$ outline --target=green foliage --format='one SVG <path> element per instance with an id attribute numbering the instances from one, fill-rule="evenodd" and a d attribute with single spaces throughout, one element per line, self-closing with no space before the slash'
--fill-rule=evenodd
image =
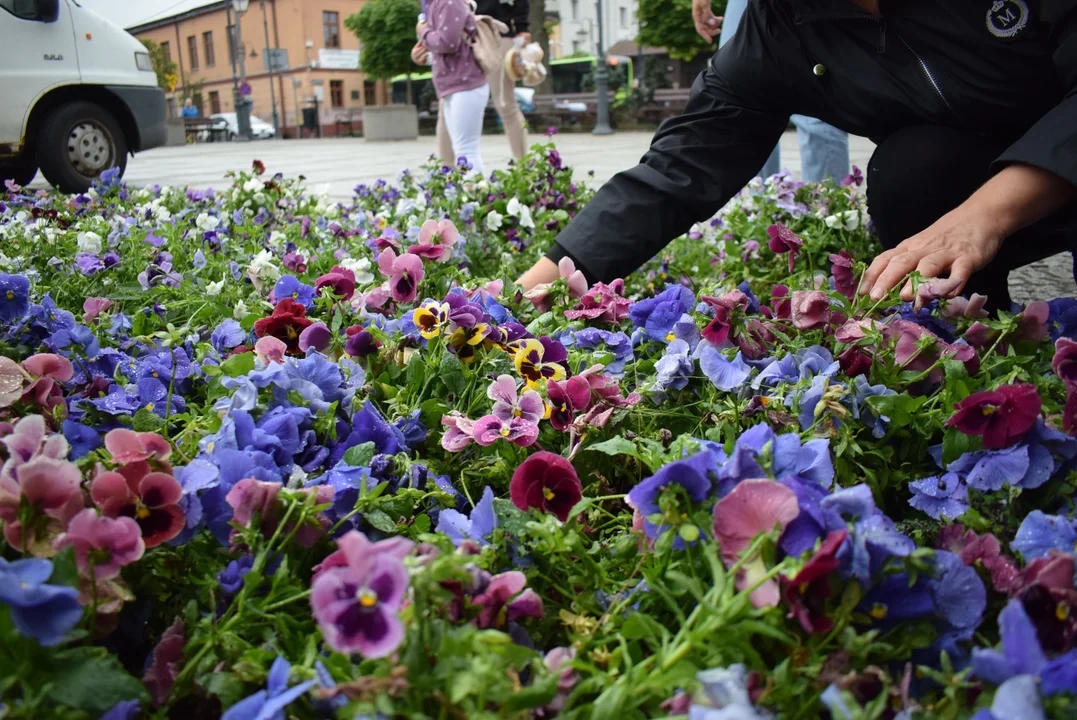
<path id="1" fill-rule="evenodd" d="M 173 80 L 169 76 L 174 78 L 177 72 L 177 64 L 169 59 L 164 47 L 152 39 L 142 39 L 141 41 L 149 53 L 153 67 L 157 77 L 158 86 L 167 90 L 173 89 Z"/>
<path id="2" fill-rule="evenodd" d="M 410 57 L 410 52 L 416 41 L 415 27 L 421 6 L 418 0 L 374 0 L 362 7 L 360 11 L 347 17 L 344 22 L 346 28 L 356 34 L 361 44 L 360 69 L 372 78 L 387 79 L 397 75 L 415 71 L 416 67 Z"/>
<path id="3" fill-rule="evenodd" d="M 637 11 L 637 16 L 640 28 L 637 42 L 643 46 L 662 47 L 667 49 L 671 58 L 689 61 L 701 52 L 712 49 L 696 32 L 692 19 L 692 0 L 640 0 Z M 716 0 L 711 4 L 715 15 L 721 16 L 725 7 L 725 0 Z"/>

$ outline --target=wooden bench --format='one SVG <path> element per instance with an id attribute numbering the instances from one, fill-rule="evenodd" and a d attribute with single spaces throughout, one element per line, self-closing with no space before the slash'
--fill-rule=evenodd
<path id="1" fill-rule="evenodd" d="M 185 134 L 187 142 L 215 142 L 227 140 L 228 130 L 227 125 L 224 120 L 198 117 L 199 118 L 183 118 Z"/>

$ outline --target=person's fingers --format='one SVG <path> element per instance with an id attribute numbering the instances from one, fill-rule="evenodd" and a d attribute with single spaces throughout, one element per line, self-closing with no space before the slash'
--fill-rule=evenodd
<path id="1" fill-rule="evenodd" d="M 891 259 L 899 252 L 896 248 L 883 252 L 876 256 L 865 272 L 859 290 L 860 294 L 865 295 L 869 293 L 877 278 L 885 268 Z"/>
<path id="2" fill-rule="evenodd" d="M 967 255 L 962 255 L 955 259 L 950 269 L 950 278 L 954 280 L 960 280 L 960 284 L 951 290 L 950 296 L 953 297 L 961 293 L 971 276 L 978 268 L 973 258 Z"/>
<path id="3" fill-rule="evenodd" d="M 886 268 L 880 273 L 873 286 L 870 295 L 871 299 L 877 301 L 883 297 L 915 268 L 920 259 L 920 255 L 907 252 L 893 256 L 887 264 Z"/>
<path id="4" fill-rule="evenodd" d="M 944 253 L 937 252 L 922 258 L 915 268 L 924 278 L 937 278 L 945 271 L 949 269 L 954 259 L 951 255 Z M 903 286 L 901 293 L 901 300 L 908 302 L 912 301 L 914 294 L 911 281 Z"/>

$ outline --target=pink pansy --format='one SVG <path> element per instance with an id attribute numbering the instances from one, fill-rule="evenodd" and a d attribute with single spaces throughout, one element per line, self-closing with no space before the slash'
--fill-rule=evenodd
<path id="1" fill-rule="evenodd" d="M 129 517 L 110 518 L 98 515 L 94 509 L 83 509 L 69 523 L 65 532 L 56 539 L 54 545 L 58 550 L 70 545 L 74 546 L 75 558 L 81 573 L 89 576 L 92 552 L 93 575 L 96 580 L 106 580 L 117 576 L 121 568 L 142 558 L 145 548 L 139 525 Z"/>
<path id="2" fill-rule="evenodd" d="M 992 534 L 981 535 L 958 524 L 945 527 L 940 530 L 937 540 L 937 548 L 956 553 L 966 565 L 972 566 L 979 563 L 990 573 L 992 585 L 1001 592 L 1008 592 L 1019 574 L 1014 559 L 1001 553 L 1001 546 L 997 538 Z"/>
<path id="3" fill-rule="evenodd" d="M 283 364 L 285 355 L 288 349 L 287 344 L 275 337 L 270 335 L 266 335 L 256 341 L 254 348 L 256 358 L 267 365 L 274 363 L 279 364 Z"/>
<path id="4" fill-rule="evenodd" d="M 572 309 L 565 312 L 565 316 L 569 319 L 577 319 L 586 318 L 614 324 L 618 324 L 627 318 L 631 302 L 623 296 L 624 290 L 624 282 L 620 279 L 616 279 L 609 285 L 599 282 L 592 286 L 588 292 L 582 296 L 579 303 Z"/>
<path id="5" fill-rule="evenodd" d="M 23 393 L 23 387 L 27 376 L 18 363 L 9 358 L 0 356 L 0 408 L 8 407 L 20 399 Z"/>
<path id="6" fill-rule="evenodd" d="M 829 297 L 821 291 L 796 291 L 792 293 L 791 313 L 794 327 L 801 330 L 810 330 L 822 328 L 828 324 L 831 314 Z"/>
<path id="7" fill-rule="evenodd" d="M 333 266 L 329 272 L 316 279 L 315 288 L 319 292 L 326 288 L 345 301 L 350 300 L 355 291 L 356 278 L 353 271 L 340 266 Z"/>
<path id="8" fill-rule="evenodd" d="M 460 452 L 474 441 L 474 430 L 475 422 L 453 410 L 450 414 L 443 416 L 441 422 L 447 429 L 442 437 L 441 444 L 444 449 L 449 452 Z"/>
<path id="9" fill-rule="evenodd" d="M 842 343 L 853 343 L 866 337 L 866 331 L 878 329 L 878 323 L 873 320 L 863 320 L 849 319 L 835 332 L 835 339 Z"/>
<path id="10" fill-rule="evenodd" d="M 520 447 L 528 447 L 536 441 L 540 430 L 537 425 L 522 418 L 514 418 L 506 421 L 494 415 L 487 415 L 475 421 L 472 432 L 474 441 L 482 446 L 489 446 L 500 440 L 505 440 L 513 443 Z"/>
<path id="11" fill-rule="evenodd" d="M 163 437 L 155 433 L 145 432 L 136 432 L 123 428 L 117 428 L 107 433 L 104 440 L 105 446 L 116 463 L 121 464 L 150 460 L 161 462 L 167 461 L 170 456 L 172 448 L 169 442 Z"/>
<path id="12" fill-rule="evenodd" d="M 476 623 L 482 629 L 505 627 L 506 623 L 525 616 L 539 618 L 544 616 L 544 607 L 541 599 L 532 589 L 525 589 L 527 581 L 525 574 L 518 571 L 509 571 L 492 577 L 483 592 L 473 597 L 471 602 L 481 607 Z"/>
<path id="13" fill-rule="evenodd" d="M 1052 360 L 1052 366 L 1058 377 L 1067 382 L 1077 382 L 1077 342 L 1065 337 L 1060 337 L 1055 343 L 1055 354 Z"/>
<path id="14" fill-rule="evenodd" d="M 1012 339 L 1029 341 L 1039 343 L 1048 336 L 1048 327 L 1047 323 L 1050 310 L 1049 304 L 1043 302 L 1031 302 L 1017 317 L 1017 329 Z"/>
<path id="15" fill-rule="evenodd" d="M 1000 334 L 999 330 L 992 328 L 978 321 L 976 321 L 969 327 L 964 336 L 967 343 L 978 348 L 986 348 L 991 346 L 998 338 Z"/>
<path id="16" fill-rule="evenodd" d="M 930 278 L 919 284 L 916 291 L 913 306 L 914 311 L 918 312 L 926 305 L 936 300 L 948 298 L 955 293 L 963 281 L 959 278 Z"/>
<path id="17" fill-rule="evenodd" d="M 769 238 L 768 247 L 777 254 L 788 253 L 788 269 L 790 274 L 794 271 L 795 259 L 803 245 L 803 240 L 782 224 L 778 223 L 767 227 L 767 233 Z"/>
<path id="18" fill-rule="evenodd" d="M 24 402 L 33 402 L 45 408 L 50 409 L 63 404 L 63 396 L 62 389 L 58 383 L 66 382 L 72 378 L 74 373 L 72 364 L 68 359 L 61 356 L 49 353 L 33 355 L 22 362 L 22 368 L 34 378 L 24 391 L 22 398 Z"/>
<path id="19" fill-rule="evenodd" d="M 567 521 L 571 510 L 582 498 L 582 485 L 572 463 L 563 457 L 547 451 L 540 451 L 528 457 L 515 471 L 510 484 L 510 499 L 517 508 L 525 511 L 532 507 L 554 515 L 563 522 Z"/>
<path id="20" fill-rule="evenodd" d="M 746 309 L 748 305 L 748 298 L 743 292 L 736 290 L 719 297 L 703 296 L 699 300 L 714 309 L 714 318 L 702 331 L 702 337 L 716 346 L 723 346 L 730 338 L 733 327 L 734 311 Z"/>
<path id="21" fill-rule="evenodd" d="M 1077 435 L 1077 382 L 1066 382 L 1066 399 L 1063 411 L 1063 430 L 1071 435 Z"/>
<path id="22" fill-rule="evenodd" d="M 409 573 L 402 560 L 411 549 L 412 542 L 395 540 L 372 543 L 362 533 L 352 530 L 338 540 L 338 545 L 346 563 L 342 565 L 335 564 L 319 573 L 312 583 L 311 602 L 314 617 L 321 629 L 327 645 L 339 653 L 357 652 L 367 658 L 380 658 L 390 655 L 404 639 L 405 631 L 397 612 L 403 604 L 409 584 Z"/>
<path id="23" fill-rule="evenodd" d="M 239 481 L 229 492 L 225 499 L 233 509 L 233 523 L 248 527 L 256 517 L 259 521 L 259 529 L 266 538 L 272 537 L 286 512 L 284 504 L 277 499 L 282 486 L 281 482 L 265 482 L 250 477 Z M 311 547 L 325 532 L 328 527 L 328 519 L 319 516 L 316 520 L 310 521 L 297 530 L 294 539 L 301 547 Z M 311 488 L 295 491 L 305 493 L 314 492 L 316 496 L 315 504 L 323 504 L 332 501 L 335 493 L 334 488 L 328 485 L 318 485 Z M 290 532 L 294 527 L 294 523 L 285 527 L 285 531 Z"/>
<path id="24" fill-rule="evenodd" d="M 90 323 L 95 320 L 112 306 L 112 300 L 102 297 L 90 297 L 85 300 L 83 306 L 84 313 L 83 320 L 86 323 Z"/>
<path id="25" fill-rule="evenodd" d="M 559 276 L 566 286 L 572 298 L 581 299 L 587 294 L 588 289 L 586 280 L 582 272 L 576 269 L 573 260 L 566 256 L 560 260 L 558 264 Z M 551 309 L 553 304 L 550 299 L 553 283 L 542 283 L 524 293 L 524 298 L 528 299 L 539 311 L 547 311 Z"/>
<path id="26" fill-rule="evenodd" d="M 424 222 L 420 229 L 418 237 L 418 243 L 408 248 L 406 252 L 423 257 L 442 262 L 448 261 L 452 255 L 452 249 L 460 237 L 454 224 L 446 218 L 440 221 L 428 220 Z"/>
<path id="27" fill-rule="evenodd" d="M 856 282 L 853 273 L 854 260 L 844 248 L 837 254 L 831 254 L 827 257 L 831 263 L 831 273 L 834 279 L 835 290 L 848 299 L 853 300 L 856 287 Z"/>
<path id="28" fill-rule="evenodd" d="M 322 322 L 315 322 L 306 328 L 300 333 L 299 340 L 299 349 L 305 353 L 312 349 L 320 352 L 328 348 L 332 340 L 332 334 L 328 327 Z"/>
<path id="29" fill-rule="evenodd" d="M 787 319 L 791 317 L 791 302 L 789 298 L 790 292 L 789 288 L 783 285 L 776 285 L 772 288 L 771 295 L 771 314 L 774 319 Z"/>
<path id="30" fill-rule="evenodd" d="M 353 311 L 358 313 L 369 312 L 384 312 L 384 308 L 392 298 L 387 282 L 363 292 L 358 292 L 353 296 L 350 304 Z"/>
<path id="31" fill-rule="evenodd" d="M 465 290 L 465 294 L 469 300 L 485 300 L 484 296 L 488 296 L 496 300 L 500 297 L 504 287 L 504 281 L 499 279 L 489 282 L 485 285 L 472 290 Z"/>
<path id="32" fill-rule="evenodd" d="M 107 517 L 127 516 L 134 519 L 139 525 L 147 548 L 152 548 L 178 535 L 185 525 L 185 514 L 178 504 L 183 492 L 179 483 L 171 474 L 152 470 L 146 461 L 125 464 L 113 471 L 106 471 L 99 466 L 91 487 L 91 498 Z"/>
<path id="33" fill-rule="evenodd" d="M 382 235 L 374 241 L 375 250 L 383 250 L 389 248 L 396 250 L 401 249 L 401 244 L 396 238 L 389 235 Z"/>
<path id="34" fill-rule="evenodd" d="M 408 303 L 413 301 L 418 291 L 418 287 L 425 276 L 422 260 L 418 256 L 406 254 L 398 257 L 392 249 L 386 248 L 378 257 L 378 263 L 379 271 L 389 279 L 389 286 L 393 299 L 400 303 Z"/>
<path id="35" fill-rule="evenodd" d="M 533 390 L 525 390 L 518 398 L 516 382 L 512 376 L 505 374 L 500 376 L 488 387 L 487 396 L 494 401 L 492 414 L 503 420 L 508 421 L 518 417 L 536 424 L 545 416 L 545 405 L 540 394 Z"/>
<path id="36" fill-rule="evenodd" d="M 165 632 L 152 652 L 150 665 L 145 672 L 142 679 L 154 702 L 159 706 L 165 702 L 178 675 L 185 645 L 185 625 L 178 617 Z"/>
<path id="37" fill-rule="evenodd" d="M 37 455 L 15 465 L 9 460 L 0 476 L 0 518 L 3 522 L 5 538 L 12 547 L 39 556 L 50 556 L 55 552 L 48 540 L 48 536 L 62 530 L 67 524 L 84 506 L 84 498 L 80 485 L 82 477 L 77 467 L 66 460 Z M 33 519 L 43 516 L 48 520 L 42 525 L 34 522 L 25 533 L 20 518 L 20 509 L 24 503 L 30 507 Z M 24 534 L 27 545 L 23 546 Z M 4 441 L 14 437 L 10 435 Z"/>
<path id="38" fill-rule="evenodd" d="M 974 292 L 969 298 L 959 296 L 946 301 L 942 312 L 942 316 L 952 320 L 962 317 L 973 319 L 978 318 L 984 318 L 988 317 L 988 313 L 983 309 L 987 301 L 987 297 Z"/>
<path id="39" fill-rule="evenodd" d="M 1036 558 L 1020 571 L 1008 590 L 1011 596 L 1016 596 L 1032 585 L 1038 585 L 1048 589 L 1072 591 L 1074 587 L 1074 578 L 1075 574 L 1074 565 L 1076 558 L 1071 554 L 1052 549 L 1048 551 L 1048 555 Z"/>
<path id="40" fill-rule="evenodd" d="M 301 274 L 306 272 L 307 268 L 306 260 L 303 256 L 296 253 L 286 253 L 282 259 L 282 265 L 296 273 Z"/>
<path id="41" fill-rule="evenodd" d="M 772 480 L 745 480 L 736 486 L 733 491 L 714 506 L 713 536 L 720 543 L 722 558 L 727 567 L 732 567 L 760 533 L 770 533 L 779 527 L 779 533 L 800 514 L 795 492 Z M 759 584 L 768 571 L 760 554 L 756 553 L 743 562 L 737 578 L 737 589 L 744 590 Z M 777 606 L 780 599 L 779 584 L 773 579 L 767 579 L 750 594 L 753 607 Z"/>
<path id="42" fill-rule="evenodd" d="M 563 381 L 550 381 L 547 386 L 548 395 L 551 406 L 550 421 L 554 428 L 565 432 L 572 423 L 576 413 L 585 412 L 591 404 L 591 390 L 590 385 L 586 379 L 577 376 Z"/>

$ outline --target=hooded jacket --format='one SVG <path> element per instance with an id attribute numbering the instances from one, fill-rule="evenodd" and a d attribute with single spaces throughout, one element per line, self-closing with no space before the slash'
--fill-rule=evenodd
<path id="1" fill-rule="evenodd" d="M 997 170 L 1009 163 L 1026 163 L 1052 172 L 1077 185 L 1077 0 L 880 0 L 880 17 L 872 16 L 848 0 L 751 0 L 734 37 L 716 53 L 695 82 L 685 112 L 662 123 L 641 163 L 609 180 L 562 233 L 547 256 L 556 261 L 568 254 L 593 280 L 610 281 L 633 272 L 696 222 L 710 218 L 756 174 L 779 139 L 793 112 L 817 118 L 848 132 L 880 141 L 897 130 L 913 125 L 942 125 L 984 135 L 1010 144 L 994 163 Z"/>
<path id="2" fill-rule="evenodd" d="M 508 26 L 509 30 L 505 37 L 515 37 L 518 33 L 529 32 L 529 17 L 530 7 L 529 0 L 476 0 L 476 15 L 487 15 L 504 23 Z"/>

